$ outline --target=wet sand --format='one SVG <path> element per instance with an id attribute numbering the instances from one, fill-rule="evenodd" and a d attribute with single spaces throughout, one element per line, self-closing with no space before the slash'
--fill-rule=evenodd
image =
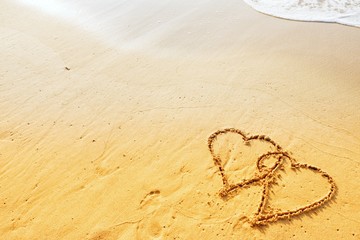
<path id="1" fill-rule="evenodd" d="M 146 1 L 121 2 L 120 6 L 109 1 L 104 9 L 93 9 L 79 19 L 57 16 L 9 1 L 1 1 L 0 6 L 0 152 L 0 233 L 3 239 L 302 239 L 320 239 L 325 235 L 330 239 L 358 239 L 360 235 L 360 206 L 357 199 L 360 158 L 360 58 L 360 29 L 334 24 L 294 22 L 270 17 L 258 13 L 240 1 L 231 1 L 225 4 L 209 1 L 175 3 L 155 1 L 154 5 Z M 286 220 L 279 220 L 262 227 L 252 227 L 247 219 L 253 217 L 261 200 L 262 189 L 260 184 L 241 189 L 232 199 L 224 200 L 218 195 L 224 184 L 208 147 L 208 138 L 213 132 L 226 128 L 240 129 L 248 135 L 267 135 L 299 162 L 318 167 L 333 178 L 338 190 L 332 199 L 316 209 Z M 292 171 L 288 162 L 279 170 L 269 192 L 268 210 L 281 211 L 292 210 L 312 203 L 327 194 L 330 185 L 321 175 L 306 169 Z M 272 149 L 263 142 L 255 142 L 248 145 L 238 136 L 227 136 L 218 140 L 216 149 L 231 183 L 254 177 L 256 170 L 256 158 Z"/>

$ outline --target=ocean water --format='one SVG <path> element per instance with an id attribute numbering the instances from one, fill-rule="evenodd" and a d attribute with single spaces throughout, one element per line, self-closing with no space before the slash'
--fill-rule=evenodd
<path id="1" fill-rule="evenodd" d="M 360 0 L 243 0 L 249 5 L 256 10 L 263 13 L 274 16 L 287 19 L 305 21 L 335 22 L 342 24 L 360 27 Z"/>

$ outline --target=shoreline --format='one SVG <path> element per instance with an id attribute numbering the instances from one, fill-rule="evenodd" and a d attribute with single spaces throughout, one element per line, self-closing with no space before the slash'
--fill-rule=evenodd
<path id="1" fill-rule="evenodd" d="M 350 13 L 344 13 L 338 10 L 337 16 L 333 13 L 334 9 L 328 9 L 329 12 L 333 12 L 331 15 L 323 10 L 318 9 L 316 10 L 312 9 L 307 11 L 300 7 L 296 10 L 291 11 L 289 8 L 292 6 L 280 6 L 275 10 L 276 7 L 273 6 L 269 7 L 258 6 L 254 4 L 251 4 L 252 0 L 245 0 L 243 1 L 256 11 L 266 15 L 286 20 L 307 22 L 334 23 L 358 28 L 360 25 L 360 15 L 358 12 L 354 11 Z M 351 17 L 355 17 L 357 16 L 357 21 L 356 19 L 352 21 L 347 18 Z"/>

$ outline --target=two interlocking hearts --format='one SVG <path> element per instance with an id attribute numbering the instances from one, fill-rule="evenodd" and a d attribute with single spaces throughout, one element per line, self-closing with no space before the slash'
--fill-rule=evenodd
<path id="1" fill-rule="evenodd" d="M 256 183 L 263 185 L 262 197 L 256 213 L 250 221 L 251 226 L 262 225 L 276 221 L 279 219 L 288 218 L 310 211 L 322 205 L 331 199 L 335 192 L 336 187 L 333 178 L 321 169 L 307 164 L 303 164 L 299 163 L 285 151 L 283 151 L 282 147 L 269 138 L 263 135 L 248 136 L 240 130 L 232 128 L 229 128 L 217 131 L 210 136 L 208 140 L 208 146 L 215 165 L 219 170 L 222 177 L 223 184 L 223 188 L 220 192 L 220 196 L 225 199 L 233 197 L 237 192 L 240 189 Z M 313 202 L 295 209 L 286 211 L 266 212 L 265 207 L 267 203 L 269 195 L 269 189 L 275 177 L 275 173 L 281 168 L 286 160 L 290 161 L 292 169 L 304 169 L 309 170 L 326 178 L 330 186 L 329 192 L 319 200 Z M 274 150 L 258 156 L 256 164 L 257 172 L 254 176 L 248 179 L 245 179 L 237 183 L 231 183 L 229 180 L 229 174 L 226 173 L 224 167 L 224 163 L 219 153 L 216 152 L 214 148 L 214 144 L 220 135 L 225 135 L 230 133 L 236 134 L 241 137 L 245 145 L 249 146 L 256 142 L 262 142 L 271 146 Z M 276 159 L 276 161 L 269 166 L 264 165 L 264 161 L 265 161 L 271 158 Z"/>

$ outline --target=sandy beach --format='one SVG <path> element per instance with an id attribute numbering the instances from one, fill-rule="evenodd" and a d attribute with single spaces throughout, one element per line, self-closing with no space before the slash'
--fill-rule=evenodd
<path id="1" fill-rule="evenodd" d="M 55 12 L 17 1 L 0 1 L 0 239 L 229 239 L 350 239 L 360 239 L 360 205 L 359 201 L 360 151 L 360 29 L 338 24 L 290 21 L 269 16 L 257 12 L 241 1 L 160 1 L 106 1 L 102 4 L 86 4 L 82 1 L 63 1 L 62 12 Z M 269 183 L 266 204 L 261 211 L 261 216 L 294 211 L 323 199 L 332 187 L 323 172 L 330 176 L 337 188 L 330 198 L 315 208 L 285 219 L 274 219 L 265 225 L 253 226 L 251 221 L 257 213 L 265 184 Z M 250 186 L 239 187 L 231 197 L 222 198 L 218 193 L 227 188 L 215 159 L 219 162 L 230 185 L 259 176 L 263 179 Z M 246 137 L 232 130 L 213 139 L 213 154 L 209 148 L 209 137 L 217 131 L 228 128 L 241 130 Z M 258 169 L 256 163 L 262 154 L 281 151 L 266 158 L 263 166 Z M 291 158 L 300 165 L 291 167 Z M 282 162 L 281 166 L 274 163 L 277 159 Z M 267 175 L 274 167 L 273 176 Z M 250 136 L 263 135 L 262 139 Z M 316 166 L 316 171 L 307 166 Z"/>

